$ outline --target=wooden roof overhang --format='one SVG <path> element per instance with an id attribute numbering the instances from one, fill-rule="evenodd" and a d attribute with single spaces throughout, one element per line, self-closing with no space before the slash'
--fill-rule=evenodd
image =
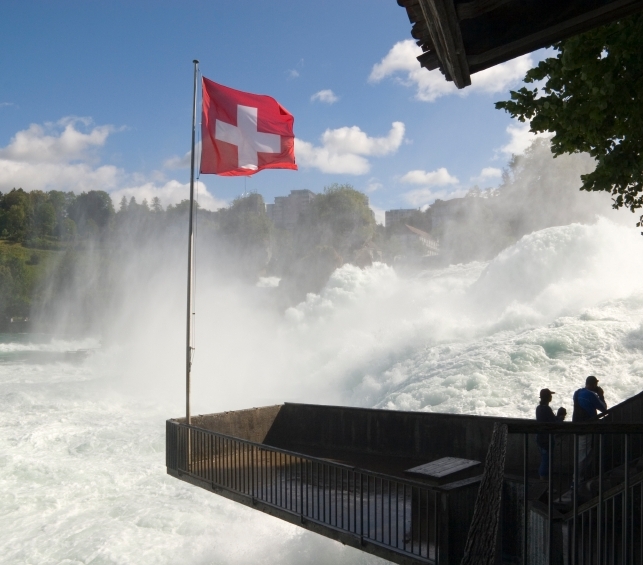
<path id="1" fill-rule="evenodd" d="M 621 18 L 643 9 L 643 0 L 397 0 L 398 4 L 405 8 L 412 25 L 412 35 L 424 52 L 418 59 L 421 65 L 429 70 L 439 68 L 448 80 L 453 81 L 459 89 L 471 85 L 471 74 L 485 69 L 566 38 Z"/>

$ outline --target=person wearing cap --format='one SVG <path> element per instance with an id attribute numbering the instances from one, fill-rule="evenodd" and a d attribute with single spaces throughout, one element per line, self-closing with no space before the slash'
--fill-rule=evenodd
<path id="1" fill-rule="evenodd" d="M 587 377 L 585 387 L 577 390 L 573 396 L 574 409 L 572 417 L 572 422 L 582 422 L 591 420 L 597 417 L 597 411 L 606 412 L 607 408 L 604 398 L 603 389 L 598 386 L 598 379 L 593 375 Z"/>
<path id="2" fill-rule="evenodd" d="M 586 378 L 585 387 L 577 390 L 573 396 L 573 400 L 574 408 L 572 418 L 572 422 L 585 422 L 597 419 L 598 411 L 603 412 L 607 411 L 607 406 L 604 397 L 603 389 L 598 384 L 598 379 L 592 375 Z M 578 443 L 579 482 L 583 481 L 589 470 L 591 469 L 593 456 L 592 449 L 592 435 L 588 434 L 578 434 Z"/>
<path id="3" fill-rule="evenodd" d="M 565 407 L 560 407 L 555 415 L 549 404 L 553 398 L 554 392 L 547 388 L 540 390 L 540 403 L 536 409 L 536 418 L 537 422 L 546 423 L 551 423 L 562 422 L 565 418 L 567 413 Z M 541 480 L 547 480 L 549 475 L 549 433 L 540 433 L 535 437 L 541 453 L 541 462 L 539 468 L 539 476 Z"/>

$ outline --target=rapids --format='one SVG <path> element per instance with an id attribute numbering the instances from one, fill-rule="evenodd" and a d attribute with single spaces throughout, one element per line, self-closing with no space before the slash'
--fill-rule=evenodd
<path id="1" fill-rule="evenodd" d="M 199 281 L 193 412 L 202 413 L 291 401 L 369 406 L 393 409 L 532 417 L 540 387 L 556 390 L 554 405 L 570 405 L 571 393 L 592 373 L 600 379 L 610 406 L 643 389 L 643 238 L 634 230 L 600 219 L 595 225 L 571 225 L 534 232 L 487 263 L 456 265 L 404 279 L 383 263 L 363 270 L 347 265 L 336 271 L 322 292 L 283 313 L 266 305 L 274 283 L 248 287 Z M 115 564 L 376 563 L 380 560 L 167 477 L 164 466 L 164 420 L 183 413 L 183 313 L 179 279 L 148 276 L 147 284 L 133 289 L 121 311 L 113 313 L 108 339 L 53 339 L 46 336 L 0 335 L 0 562 L 10 564 Z M 61 352 L 80 349 L 97 349 L 90 357 L 73 363 L 29 358 L 29 352 Z"/>

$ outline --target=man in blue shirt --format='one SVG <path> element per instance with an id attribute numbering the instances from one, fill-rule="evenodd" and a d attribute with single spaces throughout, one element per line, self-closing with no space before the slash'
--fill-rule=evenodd
<path id="1" fill-rule="evenodd" d="M 598 386 L 598 379 L 594 376 L 587 376 L 585 388 L 578 389 L 573 396 L 574 409 L 572 419 L 573 422 L 582 422 L 591 420 L 597 417 L 597 411 L 606 412 L 607 408 L 604 398 L 603 389 Z"/>
<path id="2" fill-rule="evenodd" d="M 602 387 L 598 386 L 598 379 L 594 376 L 587 376 L 585 388 L 578 389 L 573 396 L 574 408 L 572 418 L 572 422 L 586 422 L 597 419 L 598 411 L 605 412 L 607 408 Z M 578 435 L 579 481 L 583 480 L 592 465 L 592 435 Z"/>
<path id="3" fill-rule="evenodd" d="M 536 418 L 537 422 L 548 423 L 562 422 L 566 416 L 566 410 L 563 406 L 559 408 L 555 416 L 552 409 L 549 405 L 553 398 L 554 392 L 546 388 L 540 391 L 540 403 L 536 410 Z M 549 434 L 545 433 L 539 433 L 536 438 L 541 454 L 541 462 L 539 468 L 539 476 L 541 480 L 547 480 L 549 475 Z"/>

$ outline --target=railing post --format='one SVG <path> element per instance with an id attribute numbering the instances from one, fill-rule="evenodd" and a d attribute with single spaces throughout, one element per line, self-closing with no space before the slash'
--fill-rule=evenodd
<path id="1" fill-rule="evenodd" d="M 604 563 L 603 554 L 603 521 L 602 517 L 603 503 L 603 434 L 599 434 L 599 462 L 598 460 L 599 468 L 599 497 L 597 511 L 597 560 L 598 564 Z"/>
<path id="2" fill-rule="evenodd" d="M 523 522 L 523 565 L 528 565 L 528 492 L 529 488 L 528 477 L 528 443 L 529 433 L 524 433 L 524 458 L 523 463 L 524 467 L 523 472 L 523 499 L 524 503 Z"/>
<path id="3" fill-rule="evenodd" d="M 552 565 L 553 547 L 553 501 L 554 497 L 553 488 L 553 451 L 554 439 L 553 434 L 549 433 L 548 436 L 548 514 L 547 555 L 547 565 Z"/>
<path id="4" fill-rule="evenodd" d="M 304 465 L 303 459 L 299 458 L 299 475 L 300 483 L 299 487 L 300 505 L 300 515 L 303 521 L 304 510 L 304 506 L 303 489 L 304 482 L 303 463 Z"/>
<path id="5" fill-rule="evenodd" d="M 572 485 L 573 493 L 572 491 L 573 501 L 573 517 L 572 534 L 571 538 L 572 542 L 571 549 L 571 561 L 572 565 L 576 565 L 577 543 L 577 531 L 578 509 L 578 498 L 577 496 L 579 480 L 578 471 L 578 436 L 575 432 L 573 436 L 573 478 Z"/>
<path id="6" fill-rule="evenodd" d="M 363 491 L 363 477 L 361 473 L 360 474 L 360 529 L 360 536 L 363 544 L 364 531 L 363 522 L 364 524 L 363 515 L 364 510 Z"/>
<path id="7" fill-rule="evenodd" d="M 629 535 L 628 537 L 629 527 L 629 448 L 628 435 L 627 432 L 624 436 L 624 480 L 623 501 L 622 505 L 623 509 L 623 514 L 622 521 L 623 525 L 622 538 L 622 560 L 623 565 L 627 565 L 628 545 Z"/>
<path id="8" fill-rule="evenodd" d="M 250 464 L 251 484 L 251 488 L 253 503 L 254 505 L 256 502 L 256 491 L 255 476 L 255 472 L 256 464 L 255 466 L 256 456 L 256 450 L 254 445 L 251 445 L 250 459 L 251 458 Z"/>

